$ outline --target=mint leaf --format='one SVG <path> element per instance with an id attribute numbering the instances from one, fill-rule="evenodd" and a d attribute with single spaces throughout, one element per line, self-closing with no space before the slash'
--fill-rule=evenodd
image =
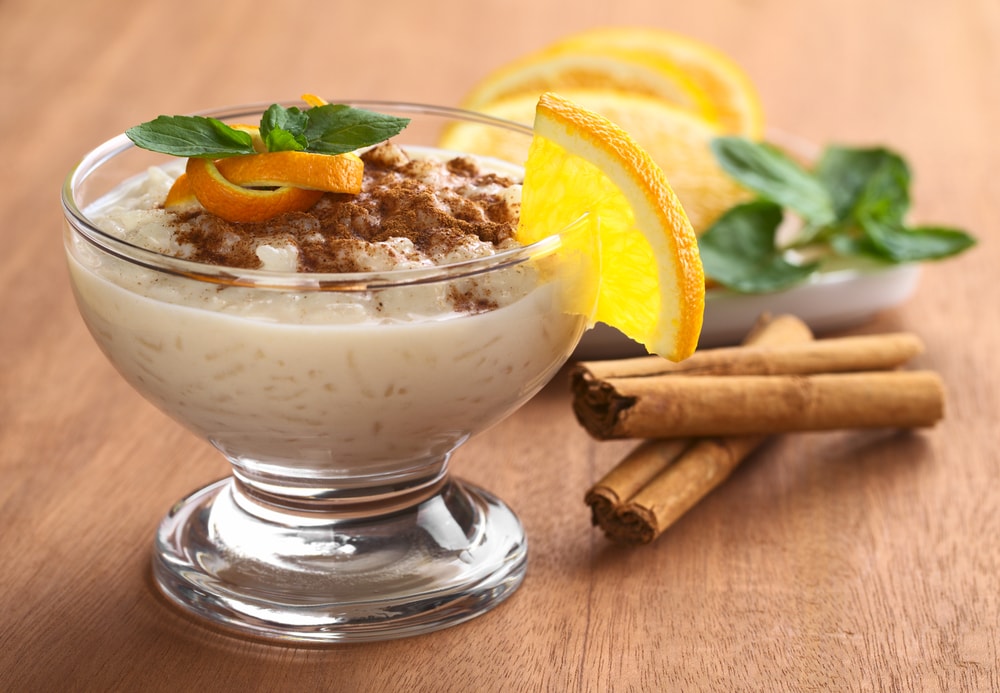
<path id="1" fill-rule="evenodd" d="M 896 206 L 904 215 L 908 204 L 909 169 L 901 157 L 885 148 L 850 148 L 838 146 L 830 146 L 824 150 L 814 170 L 814 174 L 827 190 L 832 200 L 836 217 L 838 223 L 849 223 L 860 200 L 864 198 L 872 199 L 876 190 L 871 190 L 872 186 L 883 189 L 882 197 L 891 196 L 897 198 Z M 891 181 L 895 178 L 896 191 L 889 195 L 885 184 Z"/>
<path id="2" fill-rule="evenodd" d="M 260 134 L 269 152 L 282 151 L 300 151 L 307 149 L 308 141 L 305 133 L 309 120 L 307 115 L 296 107 L 286 108 L 274 103 L 265 112 L 262 116 L 260 124 Z"/>
<path id="3" fill-rule="evenodd" d="M 220 158 L 244 154 L 251 154 L 255 152 L 250 134 L 232 128 L 217 119 L 198 116 L 160 116 L 155 119 L 129 129 L 125 133 L 136 146 L 156 152 L 182 157 Z"/>
<path id="4" fill-rule="evenodd" d="M 911 173 L 902 156 L 883 148 L 861 149 L 831 148 L 817 165 L 817 174 L 831 190 L 844 223 L 860 229 L 863 235 L 859 237 L 845 228 L 840 237 L 851 236 L 851 243 L 841 240 L 833 245 L 840 254 L 872 255 L 896 263 L 935 260 L 955 255 L 974 245 L 975 241 L 969 234 L 957 229 L 928 226 L 909 229 L 904 221 L 910 207 Z"/>
<path id="5" fill-rule="evenodd" d="M 850 233 L 844 232 L 830 236 L 828 243 L 833 252 L 841 256 L 850 257 L 850 256 L 863 257 L 883 262 L 892 262 L 885 252 L 878 248 L 860 229 Z"/>
<path id="6" fill-rule="evenodd" d="M 816 227 L 831 224 L 835 219 L 833 203 L 825 187 L 805 169 L 774 146 L 764 143 L 757 143 L 741 137 L 720 137 L 712 140 L 711 147 L 722 168 L 738 182 L 764 198 L 797 212 L 811 225 Z"/>
<path id="7" fill-rule="evenodd" d="M 775 243 L 775 234 L 784 217 L 780 204 L 765 200 L 758 200 L 733 207 L 719 218 L 699 239 L 699 250 L 706 274 L 728 288 L 745 293 L 760 293 L 776 291 L 787 288 L 804 280 L 818 268 L 816 264 L 799 266 L 788 262 Z"/>
<path id="8" fill-rule="evenodd" d="M 910 207 L 911 171 L 902 156 L 884 147 L 856 148 L 828 146 L 811 173 L 771 145 L 759 144 L 735 136 L 714 139 L 711 146 L 721 166 L 740 184 L 756 192 L 763 200 L 733 208 L 719 219 L 699 240 L 706 274 L 730 289 L 745 292 L 775 291 L 792 286 L 819 268 L 820 262 L 802 266 L 787 262 L 787 256 L 774 242 L 783 207 L 798 214 L 806 223 L 789 247 L 809 247 L 809 253 L 861 257 L 885 263 L 900 263 L 942 259 L 962 252 L 976 244 L 976 239 L 962 230 L 937 226 L 908 227 L 906 220 Z"/>
<path id="9" fill-rule="evenodd" d="M 909 188 L 910 184 L 910 172 L 905 162 L 897 155 L 885 152 L 878 160 L 860 190 L 852 210 L 853 218 L 872 217 L 891 224 L 902 225 L 910 206 Z"/>
<path id="10" fill-rule="evenodd" d="M 308 118 L 305 134 L 308 141 L 307 151 L 329 154 L 339 154 L 382 142 L 398 134 L 409 124 L 410 119 L 397 117 L 337 104 L 328 104 L 308 109 L 305 113 Z"/>
<path id="11" fill-rule="evenodd" d="M 944 227 L 925 226 L 909 229 L 903 226 L 869 216 L 862 216 L 860 222 L 868 241 L 885 257 L 897 263 L 936 260 L 955 255 L 975 245 L 975 239 L 963 231 Z"/>
<path id="12" fill-rule="evenodd" d="M 409 124 L 410 119 L 392 116 L 342 105 L 328 104 L 303 111 L 295 107 L 286 108 L 274 103 L 263 113 L 260 124 L 260 134 L 268 152 L 295 150 L 326 154 L 340 154 L 382 142 L 398 134 Z M 254 153 L 253 138 L 247 133 L 233 128 L 217 119 L 200 116 L 160 116 L 153 120 L 127 130 L 126 135 L 139 147 L 166 154 L 182 157 L 219 158 Z"/>

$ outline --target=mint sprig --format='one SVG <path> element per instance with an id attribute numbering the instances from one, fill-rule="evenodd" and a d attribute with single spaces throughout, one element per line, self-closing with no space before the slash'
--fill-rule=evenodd
<path id="1" fill-rule="evenodd" d="M 906 219 L 910 206 L 911 171 L 901 155 L 884 148 L 827 147 L 811 171 L 772 145 L 735 137 L 714 139 L 711 147 L 722 168 L 739 183 L 758 195 L 756 200 L 730 208 L 698 240 L 706 275 L 728 288 L 745 294 L 778 291 L 801 283 L 835 257 L 854 257 L 885 264 L 893 264 L 937 260 L 955 255 L 975 245 L 975 239 L 963 230 L 937 226 L 909 226 Z M 797 216 L 802 225 L 794 238 L 779 242 L 778 231 L 788 214 Z M 804 256 L 812 258 L 808 263 L 796 259 Z"/>
<path id="2" fill-rule="evenodd" d="M 341 154 L 382 142 L 398 134 L 409 124 L 410 119 L 383 114 L 339 104 L 326 104 L 302 110 L 273 104 L 263 114 L 259 125 L 261 137 L 268 151 L 302 151 L 326 154 Z M 137 147 L 178 157 L 219 158 L 255 153 L 252 136 L 210 116 L 162 116 L 126 130 L 126 135 Z"/>
<path id="3" fill-rule="evenodd" d="M 252 138 L 248 133 L 237 130 L 216 119 L 199 116 L 161 116 L 153 120 L 127 130 L 126 135 L 139 147 L 153 151 L 181 157 L 212 157 L 217 158 L 254 153 Z"/>
<path id="4" fill-rule="evenodd" d="M 711 143 L 711 147 L 721 167 L 731 176 L 750 189 L 758 192 L 764 199 L 768 199 L 796 212 L 813 225 L 820 226 L 832 223 L 834 216 L 832 201 L 822 183 L 779 149 L 767 143 L 756 143 L 742 138 L 715 138 Z"/>
<path id="5" fill-rule="evenodd" d="M 789 262 L 783 253 L 775 252 L 775 237 L 783 217 L 782 207 L 775 202 L 760 199 L 731 208 L 716 221 L 711 229 L 699 239 L 700 255 L 707 274 L 729 288 L 744 293 L 753 293 L 777 291 L 803 281 L 819 268 L 816 263 L 799 265 Z"/>
<path id="6" fill-rule="evenodd" d="M 396 135 L 409 123 L 408 119 L 350 107 L 344 105 L 331 104 L 307 110 L 308 123 L 305 133 L 309 143 L 307 150 L 328 154 L 340 154 L 359 148 L 384 141 Z"/>

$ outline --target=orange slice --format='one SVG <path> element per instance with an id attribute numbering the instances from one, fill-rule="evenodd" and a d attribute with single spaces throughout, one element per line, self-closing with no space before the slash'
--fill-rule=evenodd
<path id="1" fill-rule="evenodd" d="M 681 205 L 660 168 L 627 133 L 607 119 L 560 96 L 546 92 L 537 102 L 533 140 L 525 168 L 518 240 L 528 244 L 548 235 L 554 229 L 567 228 L 585 213 L 596 215 L 600 266 L 595 320 L 608 324 L 644 346 L 650 351 L 677 362 L 695 352 L 703 320 L 705 293 L 704 278 L 696 237 Z"/>
<path id="2" fill-rule="evenodd" d="M 479 82 L 464 99 L 461 106 L 468 110 L 479 110 L 497 100 L 524 93 L 535 99 L 543 92 L 582 88 L 596 88 L 649 95 L 663 100 L 712 122 L 718 120 L 713 104 L 696 84 L 673 63 L 656 54 L 627 48 L 601 47 L 601 50 L 540 51 L 503 66 Z"/>
<path id="3" fill-rule="evenodd" d="M 612 52 L 626 50 L 658 57 L 669 62 L 685 75 L 711 102 L 721 128 L 726 132 L 759 139 L 764 132 L 764 116 L 759 95 L 755 86 L 743 69 L 727 55 L 713 47 L 688 36 L 649 27 L 601 27 L 572 35 L 549 46 L 546 52 L 553 56 L 569 52 Z"/>
<path id="4" fill-rule="evenodd" d="M 309 93 L 301 95 L 302 100 L 312 107 L 317 107 L 327 105 L 328 101 L 317 95 Z"/>
<path id="5" fill-rule="evenodd" d="M 245 132 L 251 136 L 254 148 L 257 153 L 263 153 L 267 152 L 267 148 L 260 134 L 259 127 L 255 125 L 241 124 L 230 124 L 230 127 L 237 130 Z"/>

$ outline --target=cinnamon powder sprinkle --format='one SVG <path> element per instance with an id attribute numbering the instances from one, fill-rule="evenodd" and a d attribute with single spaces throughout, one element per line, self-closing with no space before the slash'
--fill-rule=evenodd
<path id="1" fill-rule="evenodd" d="M 259 269 L 262 263 L 255 252 L 259 245 L 294 246 L 298 251 L 298 272 L 354 272 L 369 269 L 363 262 L 365 245 L 399 237 L 410 239 L 417 251 L 430 258 L 444 258 L 473 238 L 498 246 L 513 239 L 520 207 L 506 191 L 520 182 L 482 169 L 474 159 L 461 156 L 444 162 L 428 158 L 413 158 L 393 143 L 383 143 L 362 155 L 365 165 L 362 192 L 356 195 L 328 193 L 308 212 L 285 214 L 263 223 L 230 223 L 200 209 L 175 214 L 172 223 L 177 241 L 191 248 L 190 260 L 232 267 Z"/>

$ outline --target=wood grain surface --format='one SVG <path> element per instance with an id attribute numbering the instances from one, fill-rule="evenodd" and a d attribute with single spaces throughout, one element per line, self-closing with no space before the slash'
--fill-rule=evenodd
<path id="1" fill-rule="evenodd" d="M 532 691 L 789 690 L 987 691 L 1000 689 L 1000 511 L 997 354 L 1000 350 L 1000 177 L 1000 5 L 994 0 L 741 0 L 574 2 L 316 2 L 0 0 L 0 690 L 9 691 L 396 691 Z M 946 419 L 928 432 L 841 432 L 784 436 L 762 449 L 653 545 L 629 550 L 609 544 L 590 524 L 582 494 L 635 445 L 628 441 L 597 443 L 576 424 L 562 375 L 519 413 L 462 449 L 452 468 L 510 501 L 526 525 L 532 547 L 527 579 L 513 598 L 478 620 L 426 636 L 377 644 L 294 649 L 234 638 L 195 624 L 159 600 L 149 583 L 148 566 L 153 529 L 175 500 L 228 471 L 220 455 L 159 413 L 129 388 L 101 355 L 76 312 L 63 261 L 59 189 L 69 169 L 87 149 L 130 126 L 161 114 L 288 98 L 309 90 L 333 97 L 407 100 L 454 105 L 487 70 L 570 32 L 604 24 L 645 24 L 683 32 L 712 43 L 738 59 L 760 87 L 770 125 L 816 142 L 883 143 L 904 152 L 914 169 L 914 214 L 919 220 L 965 227 L 981 240 L 972 253 L 927 268 L 914 297 L 854 332 L 913 331 L 928 345 L 913 366 L 939 372 L 947 387 Z"/>

